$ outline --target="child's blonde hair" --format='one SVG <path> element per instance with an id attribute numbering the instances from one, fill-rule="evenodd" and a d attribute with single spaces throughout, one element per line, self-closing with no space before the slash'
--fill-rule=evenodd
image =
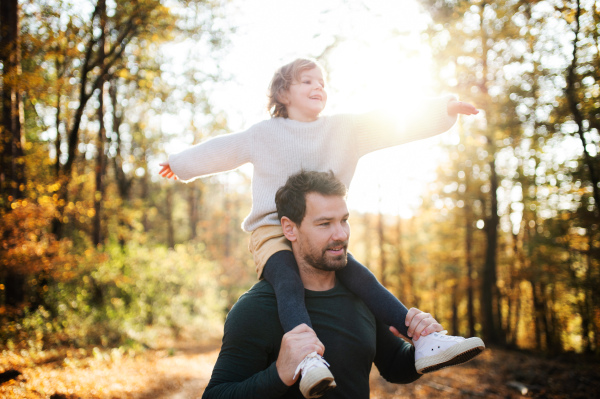
<path id="1" fill-rule="evenodd" d="M 282 102 L 285 94 L 289 89 L 291 84 L 298 79 L 299 75 L 303 71 L 312 69 L 316 67 L 320 68 L 322 73 L 324 73 L 323 69 L 319 63 L 315 60 L 306 58 L 299 58 L 279 68 L 274 75 L 269 86 L 269 92 L 268 94 L 269 100 L 267 108 L 272 117 L 279 117 L 288 118 L 287 106 Z"/>

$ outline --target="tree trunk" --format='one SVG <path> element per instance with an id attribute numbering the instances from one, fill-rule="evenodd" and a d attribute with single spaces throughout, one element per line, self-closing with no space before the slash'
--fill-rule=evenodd
<path id="1" fill-rule="evenodd" d="M 232 207 L 230 195 L 229 184 L 226 184 L 224 188 L 224 216 L 223 225 L 225 228 L 224 235 L 224 239 L 223 254 L 225 259 L 229 259 L 232 253 L 232 241 L 231 214 L 231 209 Z"/>
<path id="2" fill-rule="evenodd" d="M 521 292 L 519 287 L 516 294 L 514 310 L 514 318 L 513 331 L 514 331 L 511 342 L 512 346 L 517 347 L 518 345 L 518 336 L 521 319 Z"/>
<path id="3" fill-rule="evenodd" d="M 102 230 L 103 205 L 104 197 L 104 176 L 106 168 L 106 159 L 105 150 L 106 132 L 104 122 L 104 100 L 103 102 L 104 91 L 102 87 L 99 92 L 99 106 L 97 111 L 97 115 L 99 122 L 99 129 L 96 147 L 97 147 L 97 156 L 95 170 L 95 182 L 94 205 L 95 214 L 94 215 L 93 224 L 92 241 L 95 247 L 97 247 L 103 243 Z"/>
<path id="4" fill-rule="evenodd" d="M 499 286 L 495 283 L 495 296 L 494 294 L 495 299 L 494 303 L 495 307 L 495 311 L 494 316 L 495 316 L 495 320 L 494 324 L 499 327 L 497 332 L 498 336 L 497 343 L 504 345 L 506 344 L 506 334 L 504 331 L 504 327 L 503 318 L 504 320 L 502 309 L 502 304 L 504 300 L 502 291 Z"/>
<path id="5" fill-rule="evenodd" d="M 97 143 L 97 157 L 95 171 L 95 182 L 94 205 L 95 213 L 93 221 L 93 225 L 92 242 L 96 248 L 103 243 L 102 230 L 102 219 L 104 195 L 104 177 L 106 166 L 105 144 L 106 140 L 106 131 L 104 121 L 104 88 L 105 78 L 103 75 L 98 78 L 100 82 L 98 94 L 98 105 L 97 116 L 99 125 L 99 129 Z M 101 68 L 104 62 L 105 54 L 106 20 L 106 5 L 105 0 L 99 0 L 98 3 L 100 22 L 101 35 L 98 44 L 99 47 L 98 54 Z"/>
<path id="6" fill-rule="evenodd" d="M 556 312 L 554 310 L 554 304 L 557 303 L 556 290 L 554 285 L 549 286 L 549 298 L 545 303 L 547 319 L 548 319 L 549 333 L 550 339 L 549 339 L 551 351 L 555 353 L 562 353 L 564 348 L 563 347 L 563 342 L 561 338 L 560 327 Z"/>
<path id="7" fill-rule="evenodd" d="M 0 195 L 7 210 L 11 210 L 11 202 L 23 198 L 23 193 L 25 186 L 25 171 L 23 157 L 21 125 L 22 115 L 22 104 L 19 86 L 21 70 L 20 65 L 19 20 L 18 14 L 19 8 L 17 0 L 2 0 L 0 7 L 0 61 L 3 65 L 2 78 L 2 126 L 0 126 L 0 152 L 2 159 L 0 165 Z"/>
<path id="8" fill-rule="evenodd" d="M 451 310 L 452 324 L 451 322 L 452 327 L 451 332 L 452 330 L 452 335 L 459 336 L 460 334 L 459 318 L 458 313 L 459 289 L 459 283 L 458 285 L 459 279 L 457 275 L 454 282 L 452 289 L 452 299 Z"/>
<path id="9" fill-rule="evenodd" d="M 20 61 L 19 16 L 19 6 L 17 0 L 1 0 L 0 5 L 0 61 L 3 65 L 2 80 L 1 104 L 2 116 L 0 128 L 0 200 L 5 212 L 12 212 L 12 203 L 23 198 L 26 180 L 22 143 L 22 103 L 19 85 L 21 72 Z M 26 298 L 25 285 L 25 276 L 13 267 L 7 267 L 3 261 L 0 265 L 5 271 L 4 276 L 4 303 L 10 307 L 18 307 L 24 303 Z M 7 242 L 17 226 L 13 226 L 5 231 L 4 237 L 0 237 L 3 242 Z M 0 245 L 0 260 L 3 259 L 2 252 L 7 249 Z"/>
<path id="10" fill-rule="evenodd" d="M 117 212 L 118 228 L 117 237 L 121 250 L 125 251 L 129 227 L 124 214 L 126 206 L 129 201 L 133 178 L 127 178 L 123 170 L 122 143 L 121 135 L 119 130 L 123 120 L 122 110 L 120 110 L 117 98 L 117 78 L 111 79 L 108 91 L 111 104 L 112 116 L 112 137 L 116 137 L 115 155 L 112 159 L 115 179 L 122 205 L 118 207 Z M 144 190 L 142 198 L 146 198 L 148 192 Z M 147 217 L 145 211 L 143 217 Z"/>
<path id="11" fill-rule="evenodd" d="M 506 321 L 506 329 L 507 343 L 511 346 L 515 346 L 518 332 L 515 320 L 519 313 L 518 306 L 519 303 L 518 298 L 518 287 L 515 279 L 516 271 L 520 264 L 519 245 L 519 238 L 518 234 L 511 234 L 512 240 L 513 260 L 510 264 L 509 269 L 509 276 L 510 280 L 509 285 L 509 293 L 507 298 L 508 306 Z"/>
<path id="12" fill-rule="evenodd" d="M 143 203 L 145 209 L 149 203 L 149 190 L 150 192 L 149 184 L 148 169 L 146 164 L 144 175 L 141 180 L 141 194 Z M 150 230 L 150 222 L 148 218 L 147 212 L 143 212 L 142 219 L 142 224 L 144 229 L 144 233 L 148 233 Z M 144 162 L 147 163 L 145 159 L 144 158 Z"/>
<path id="13" fill-rule="evenodd" d="M 405 286 L 410 305 L 409 307 L 420 307 L 420 294 L 415 281 L 415 272 L 416 268 L 413 261 L 411 264 L 410 258 L 406 265 L 407 266 L 404 275 L 406 279 Z M 415 217 L 412 217 L 408 228 L 410 233 L 416 231 L 415 226 Z M 409 247 L 407 254 L 413 253 Z"/>
<path id="14" fill-rule="evenodd" d="M 546 293 L 546 285 L 541 282 L 538 283 L 539 289 L 539 293 L 538 298 L 539 302 L 537 305 L 537 309 L 539 313 L 539 318 L 541 321 L 541 326 L 546 350 L 550 350 L 551 344 L 551 335 L 549 322 L 548 317 L 548 308 L 547 303 L 548 299 Z"/>
<path id="15" fill-rule="evenodd" d="M 386 278 L 387 270 L 386 272 L 387 266 L 387 262 L 385 250 L 385 235 L 384 216 L 382 213 L 381 208 L 379 208 L 378 217 L 378 223 L 377 227 L 379 243 L 380 263 L 380 281 L 383 286 L 386 286 L 387 283 Z"/>
<path id="16" fill-rule="evenodd" d="M 67 204 L 68 186 L 71 180 L 73 166 L 76 159 L 79 140 L 79 132 L 86 106 L 96 90 L 101 88 L 110 69 L 122 59 L 126 46 L 147 21 L 154 6 L 147 8 L 140 7 L 140 13 L 134 13 L 120 23 L 115 29 L 115 37 L 110 45 L 99 45 L 98 41 L 102 38 L 105 42 L 107 36 L 103 33 L 100 38 L 95 36 L 95 26 L 94 21 L 98 18 L 106 22 L 106 11 L 105 0 L 98 0 L 91 17 L 89 39 L 85 44 L 86 52 L 81 62 L 79 73 L 79 91 L 76 103 L 78 104 L 67 132 L 67 141 L 66 160 L 65 164 L 60 166 L 60 175 L 58 181 L 60 188 L 58 192 L 59 199 Z M 57 207 L 58 216 L 53 223 L 53 230 L 59 239 L 63 235 L 62 216 L 65 207 Z M 96 54 L 96 48 L 100 51 Z M 101 16 L 104 9 L 104 16 Z"/>
<path id="17" fill-rule="evenodd" d="M 56 112 L 55 120 L 56 134 L 55 143 L 56 161 L 54 167 L 55 178 L 58 179 L 60 175 L 60 166 L 61 144 L 61 134 L 60 130 L 61 120 L 61 97 L 60 93 L 62 92 L 60 85 L 57 85 L 57 89 Z M 60 67 L 60 62 L 59 64 L 58 58 L 55 63 L 55 67 L 58 71 Z M 56 79 L 59 81 L 61 79 Z"/>
<path id="18" fill-rule="evenodd" d="M 574 120 L 578 128 L 577 132 L 582 144 L 585 164 L 588 170 L 594 201 L 594 215 L 596 219 L 600 219 L 600 191 L 598 174 L 595 167 L 595 163 L 593 158 L 588 151 L 587 146 L 587 141 L 585 135 L 587 132 L 584 126 L 584 117 L 579 107 L 580 106 L 576 92 L 578 83 L 577 79 L 576 70 L 578 62 L 577 54 L 578 46 L 578 38 L 580 30 L 581 5 L 579 0 L 576 1 L 577 7 L 575 17 L 576 28 L 574 34 L 573 44 L 572 61 L 567 71 L 567 85 L 565 91 L 566 98 Z"/>
<path id="19" fill-rule="evenodd" d="M 85 108 L 97 85 L 93 85 L 92 91 L 87 91 L 89 72 L 93 69 L 92 60 L 95 56 L 93 49 L 96 42 L 92 38 L 87 44 L 87 51 L 80 70 L 80 83 L 78 105 L 73 118 L 73 122 L 67 133 L 67 158 L 65 164 L 61 165 L 58 159 L 56 166 L 58 173 L 57 183 L 59 184 L 58 197 L 64 205 L 58 205 L 56 208 L 58 216 L 53 220 L 52 227 L 53 234 L 59 239 L 63 237 L 64 233 L 64 222 L 63 217 L 65 206 L 68 202 L 68 186 L 71 179 L 72 170 L 77 152 L 77 148 L 79 141 L 79 129 Z M 95 18 L 98 14 L 99 8 L 97 4 L 91 19 L 92 25 Z"/>
<path id="20" fill-rule="evenodd" d="M 407 290 L 405 286 L 406 284 L 406 267 L 404 259 L 404 252 L 402 246 L 403 242 L 402 231 L 402 217 L 398 213 L 396 228 L 397 232 L 396 245 L 396 273 L 399 277 L 399 283 L 397 287 L 396 293 L 402 302 L 407 301 Z"/>
<path id="21" fill-rule="evenodd" d="M 487 242 L 484 261 L 482 285 L 482 302 L 483 330 L 484 336 L 490 344 L 500 344 L 501 330 L 501 325 L 497 323 L 495 308 L 495 301 L 498 300 L 496 283 L 497 271 L 498 224 L 499 225 L 497 192 L 498 186 L 498 177 L 495 165 L 495 157 L 497 150 L 495 142 L 495 132 L 492 128 L 486 137 L 487 141 L 487 149 L 490 159 L 489 163 L 490 169 L 490 193 L 488 215 L 485 225 L 485 233 Z M 480 8 L 480 41 L 482 49 L 482 72 L 483 80 L 480 86 L 485 103 L 491 105 L 493 102 L 488 90 L 488 68 L 487 57 L 490 57 L 489 38 L 487 28 L 483 22 L 486 20 L 485 13 L 489 3 L 484 1 Z M 492 119 L 490 126 L 497 126 Z"/>
<path id="22" fill-rule="evenodd" d="M 465 251 L 466 273 L 467 295 L 467 315 L 469 336 L 476 336 L 475 325 L 474 294 L 473 264 L 472 257 L 473 226 L 472 215 L 472 209 L 468 197 L 465 202 L 464 210 L 465 222 Z M 470 177 L 470 173 L 465 175 L 465 193 L 468 193 L 468 184 Z"/>
<path id="23" fill-rule="evenodd" d="M 202 191 L 194 184 L 188 184 L 188 212 L 189 228 L 190 232 L 189 236 L 189 240 L 194 240 L 197 236 L 197 229 L 199 218 L 199 202 L 202 195 Z"/>
<path id="24" fill-rule="evenodd" d="M 587 267 L 585 275 L 585 280 L 583 287 L 584 294 L 582 300 L 584 307 L 581 313 L 582 315 L 582 335 L 584 348 L 584 352 L 590 354 L 593 352 L 592 344 L 593 342 L 594 310 L 591 287 L 594 287 L 594 282 L 592 276 L 593 265 L 592 254 L 594 243 L 592 237 L 592 233 L 588 233 L 588 245 L 589 253 L 587 253 L 585 257 L 587 261 Z"/>
<path id="25" fill-rule="evenodd" d="M 538 310 L 538 306 L 539 300 L 535 282 L 532 280 L 530 281 L 532 296 L 532 316 L 533 320 L 532 320 L 534 328 L 534 334 L 537 352 L 542 350 L 542 335 L 540 325 L 539 315 Z"/>
<path id="26" fill-rule="evenodd" d="M 169 183 L 166 190 L 166 207 L 167 229 L 167 242 L 168 248 L 174 248 L 175 244 L 174 230 L 173 213 L 172 211 L 173 209 L 172 187 Z"/>
<path id="27" fill-rule="evenodd" d="M 493 159 L 490 163 L 490 206 L 488 218 L 485 227 L 485 231 L 487 244 L 486 248 L 483 275 L 482 299 L 483 321 L 483 325 L 484 335 L 489 342 L 493 344 L 500 344 L 500 333 L 501 326 L 497 322 L 495 303 L 499 300 L 497 288 L 497 257 L 498 235 L 498 227 L 499 223 L 497 198 L 498 180 L 497 174 L 495 170 L 495 162 Z"/>
<path id="28" fill-rule="evenodd" d="M 536 347 L 538 351 L 542 351 L 547 348 L 548 338 L 546 334 L 548 330 L 546 324 L 546 319 L 545 315 L 543 289 L 541 283 L 535 281 L 531 281 L 533 297 L 534 317 L 534 322 L 536 329 L 535 338 L 536 336 Z"/>
<path id="29" fill-rule="evenodd" d="M 363 216 L 363 223 L 365 231 L 364 235 L 365 253 L 364 265 L 368 268 L 371 269 L 372 248 L 371 243 L 369 239 L 371 237 L 370 232 L 370 215 L 367 211 Z"/>
<path id="30" fill-rule="evenodd" d="M 23 304 L 24 304 L 26 295 L 25 294 L 25 276 L 10 268 L 5 279 L 5 302 L 8 307 L 17 308 Z"/>

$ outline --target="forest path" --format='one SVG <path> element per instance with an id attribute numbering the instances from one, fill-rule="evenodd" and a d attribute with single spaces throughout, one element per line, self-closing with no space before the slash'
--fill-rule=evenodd
<path id="1" fill-rule="evenodd" d="M 17 370 L 23 374 L 10 381 L 0 384 L 0 398 L 81 399 L 85 398 L 104 399 L 193 399 L 200 398 L 210 378 L 211 372 L 218 355 L 220 340 L 207 338 L 206 342 L 185 342 L 162 349 L 154 349 L 132 356 L 115 352 L 94 352 L 84 356 L 81 351 L 46 351 L 44 355 L 29 356 L 22 353 L 2 352 L 0 359 L 0 373 L 10 370 Z M 596 398 L 600 389 L 600 362 L 579 356 L 565 355 L 558 358 L 545 358 L 520 352 L 488 348 L 482 355 L 468 363 L 426 375 L 412 384 L 402 385 L 391 384 L 384 381 L 374 367 L 371 376 L 371 399 L 414 398 L 507 398 L 537 397 L 542 398 Z"/>

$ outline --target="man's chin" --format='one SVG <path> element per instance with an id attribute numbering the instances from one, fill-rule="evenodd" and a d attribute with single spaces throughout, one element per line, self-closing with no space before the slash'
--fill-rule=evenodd
<path id="1" fill-rule="evenodd" d="M 347 264 L 347 252 L 345 251 L 341 254 L 333 256 L 334 255 L 329 255 L 326 251 L 319 257 L 314 257 L 309 255 L 303 256 L 306 263 L 317 269 L 324 271 L 337 271 L 343 269 Z"/>
<path id="2" fill-rule="evenodd" d="M 347 264 L 347 255 L 345 252 L 344 254 L 328 258 L 325 263 L 324 261 L 325 266 L 328 270 L 335 271 L 343 269 Z"/>

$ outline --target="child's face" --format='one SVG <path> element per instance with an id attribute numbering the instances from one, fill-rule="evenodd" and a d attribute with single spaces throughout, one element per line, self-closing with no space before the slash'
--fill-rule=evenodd
<path id="1" fill-rule="evenodd" d="M 317 67 L 311 69 L 302 71 L 297 80 L 292 83 L 285 97 L 285 102 L 289 118 L 295 120 L 307 122 L 316 120 L 326 105 L 327 97 L 323 75 L 321 69 Z"/>

